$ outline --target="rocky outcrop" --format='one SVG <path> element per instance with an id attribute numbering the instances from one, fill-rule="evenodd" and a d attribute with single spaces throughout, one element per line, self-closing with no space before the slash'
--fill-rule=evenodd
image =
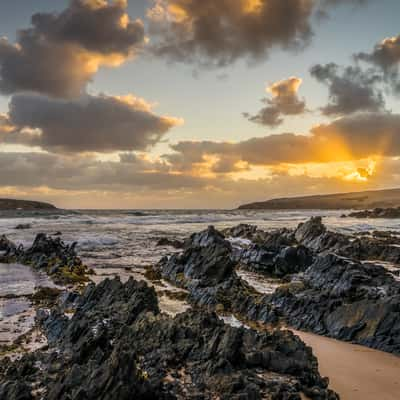
<path id="1" fill-rule="evenodd" d="M 228 237 L 238 238 L 239 237 L 253 240 L 257 232 L 257 226 L 248 224 L 240 224 L 233 227 L 228 228 L 221 230 L 222 234 Z"/>
<path id="2" fill-rule="evenodd" d="M 283 286 L 276 291 L 272 297 L 271 302 L 279 309 L 290 326 L 305 330 L 310 330 L 316 333 L 330 336 L 342 340 L 351 341 L 392 353 L 400 354 L 400 285 L 386 269 L 378 265 L 361 263 L 330 254 L 325 256 L 318 257 L 314 264 L 308 269 L 304 275 L 302 283 L 294 283 Z"/>
<path id="3" fill-rule="evenodd" d="M 67 246 L 59 237 L 55 238 L 42 233 L 38 233 L 31 247 L 26 249 L 21 245 L 17 247 L 14 243 L 10 241 L 3 235 L 0 239 L 0 248 L 4 253 L 0 258 L 0 262 L 7 263 L 17 262 L 23 264 L 29 265 L 36 269 L 45 271 L 56 283 L 62 284 L 87 282 L 89 280 L 87 276 L 90 272 L 78 256 L 76 252 L 76 243 Z"/>
<path id="4" fill-rule="evenodd" d="M 333 253 L 358 260 L 377 260 L 400 264 L 400 246 L 397 245 L 399 239 L 381 235 L 375 236 L 363 236 L 361 237 L 345 235 L 327 230 L 320 217 L 314 217 L 305 223 L 300 225 L 295 232 L 296 240 L 312 250 L 317 254 L 322 254 Z"/>
<path id="5" fill-rule="evenodd" d="M 304 246 L 289 246 L 277 248 L 255 244 L 234 253 L 234 258 L 240 265 L 240 266 L 252 271 L 261 273 L 273 277 L 281 278 L 291 274 L 302 272 L 313 262 L 313 257 L 311 252 Z"/>
<path id="6" fill-rule="evenodd" d="M 235 270 L 237 263 L 232 255 L 232 245 L 212 226 L 206 230 L 191 236 L 185 243 L 185 249 L 182 253 L 163 258 L 157 266 L 157 272 L 165 279 L 182 288 L 186 289 L 189 293 L 188 299 L 192 304 L 221 312 L 234 313 L 245 319 L 267 322 L 277 322 L 278 318 L 274 309 L 270 306 L 268 296 L 262 296 L 236 274 Z"/>
<path id="7" fill-rule="evenodd" d="M 389 219 L 400 218 L 400 207 L 395 207 L 397 208 L 376 208 L 372 210 L 367 210 L 355 212 L 349 214 L 348 217 L 359 218 L 385 218 Z"/>
<path id="8" fill-rule="evenodd" d="M 0 238 L 0 251 L 5 252 L 11 253 L 15 253 L 16 249 L 16 245 L 11 241 L 4 235 L 1 235 Z"/>
<path id="9" fill-rule="evenodd" d="M 322 222 L 322 217 L 313 217 L 306 222 L 301 224 L 294 230 L 278 230 L 262 234 L 258 231 L 258 240 L 255 246 L 248 246 L 241 250 L 242 256 L 237 250 L 236 259 L 248 260 L 248 262 L 243 262 L 243 266 L 255 271 L 271 273 L 271 268 L 265 268 L 259 267 L 258 259 L 273 259 L 283 248 L 291 246 L 304 246 L 316 256 L 325 254 L 334 253 L 342 256 L 359 260 L 369 260 L 391 262 L 389 263 L 400 264 L 400 240 L 398 236 L 388 233 L 376 233 L 365 235 L 346 235 L 328 230 Z M 301 266 L 298 271 L 302 270 Z"/>
<path id="10" fill-rule="evenodd" d="M 172 247 L 176 249 L 180 249 L 183 248 L 184 244 L 183 242 L 177 239 L 172 239 L 165 237 L 158 239 L 156 245 L 159 246 L 168 246 Z"/>
<path id="11" fill-rule="evenodd" d="M 372 263 L 356 261 L 372 254 L 376 257 L 376 249 L 362 238 L 357 240 L 329 231 L 323 226 L 320 218 L 314 218 L 299 226 L 293 233 L 298 245 L 278 248 L 256 245 L 245 246 L 242 250 L 235 249 L 212 227 L 193 236 L 188 241 L 184 252 L 163 260 L 159 266 L 161 275 L 166 279 L 190 291 L 189 300 L 193 303 L 232 313 L 245 320 L 266 323 L 284 322 L 294 327 L 343 340 L 352 341 L 393 353 L 400 353 L 400 313 L 400 284 L 386 268 Z M 264 274 L 285 277 L 286 283 L 279 287 L 273 295 L 261 295 L 238 277 L 235 271 L 240 265 Z M 347 252 L 352 255 L 354 260 L 340 255 Z M 359 242 L 363 247 L 356 252 Z"/>
<path id="12" fill-rule="evenodd" d="M 244 400 L 268 398 L 275 399 L 299 399 L 304 396 L 314 400 L 337 399 L 337 395 L 327 388 L 328 382 L 319 375 L 316 360 L 309 348 L 290 332 L 260 333 L 244 328 L 234 328 L 223 323 L 215 314 L 197 310 L 188 311 L 173 318 L 159 313 L 155 290 L 131 279 L 123 285 L 119 280 L 107 280 L 96 286 L 90 285 L 79 299 L 76 312 L 71 319 L 64 316 L 60 308 L 53 309 L 51 313 L 43 313 L 40 319 L 50 339 L 49 351 L 38 351 L 12 363 L 8 360 L 0 361 L 0 398 L 15 399 L 75 400 L 116 399 L 120 400 L 137 399 L 199 399 Z"/>
<path id="13" fill-rule="evenodd" d="M 23 230 L 30 229 L 32 228 L 31 224 L 27 224 L 29 223 L 25 224 L 19 224 L 14 228 L 17 230 Z"/>

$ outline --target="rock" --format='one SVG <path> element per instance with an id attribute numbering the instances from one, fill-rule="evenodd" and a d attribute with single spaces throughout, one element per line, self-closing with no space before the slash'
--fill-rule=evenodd
<path id="1" fill-rule="evenodd" d="M 368 236 L 360 238 L 351 237 L 327 230 L 320 218 L 314 218 L 296 228 L 294 235 L 301 244 L 279 247 L 256 244 L 245 247 L 241 250 L 233 249 L 223 236 L 212 228 L 194 235 L 181 254 L 177 254 L 160 262 L 159 271 L 164 278 L 189 291 L 189 301 L 193 304 L 233 313 L 243 320 L 266 323 L 285 321 L 291 326 L 344 340 L 348 340 L 393 353 L 400 352 L 399 319 L 395 311 L 399 308 L 400 285 L 389 271 L 378 265 L 357 261 L 378 256 L 385 259 L 396 256 L 399 247 L 391 247 L 385 243 L 388 237 L 378 238 Z M 240 266 L 268 275 L 284 277 L 290 282 L 279 287 L 273 295 L 261 295 L 237 276 L 235 269 Z M 272 243 L 281 243 L 275 237 Z M 285 238 L 289 238 L 290 234 L 284 232 Z"/>
<path id="2" fill-rule="evenodd" d="M 316 333 L 330 336 L 342 340 L 348 340 L 385 351 L 400 354 L 400 285 L 385 268 L 372 264 L 364 264 L 331 254 L 317 258 L 313 265 L 308 268 L 304 275 L 303 286 L 295 283 L 279 288 L 272 297 L 271 301 L 279 310 L 290 325 L 299 329 L 310 330 Z"/>
<path id="3" fill-rule="evenodd" d="M 271 231 L 265 231 L 257 229 L 257 226 L 253 225 L 245 224 L 239 224 L 239 225 L 229 228 L 222 230 L 222 232 L 226 237 L 241 238 L 248 239 L 254 242 L 254 243 L 262 245 L 266 247 L 277 249 L 281 248 L 283 246 L 287 246 L 294 245 L 296 241 L 295 241 L 293 232 L 290 230 L 285 228 Z"/>
<path id="4" fill-rule="evenodd" d="M 259 294 L 237 275 L 235 271 L 237 263 L 232 256 L 232 248 L 229 242 L 224 239 L 223 235 L 212 227 L 194 235 L 186 242 L 184 251 L 180 254 L 175 254 L 168 258 L 163 258 L 157 266 L 157 272 L 165 279 L 180 287 L 186 289 L 189 293 L 188 299 L 192 304 L 205 307 L 211 310 L 220 310 L 239 314 L 245 319 L 267 322 L 276 322 L 278 317 L 268 303 L 268 298 Z"/>
<path id="5" fill-rule="evenodd" d="M 189 239 L 185 241 L 184 248 L 191 248 L 189 247 L 198 248 L 202 248 L 207 247 L 211 245 L 219 245 L 226 248 L 230 249 L 230 245 L 225 239 L 224 235 L 220 232 L 216 230 L 213 226 L 209 226 L 207 229 L 201 232 L 192 234 Z"/>
<path id="6" fill-rule="evenodd" d="M 400 207 L 396 207 L 398 208 L 376 208 L 372 210 L 368 210 L 355 212 L 351 213 L 347 216 L 357 218 L 387 218 L 389 219 L 400 218 Z"/>
<path id="7" fill-rule="evenodd" d="M 32 228 L 31 224 L 18 224 L 15 228 L 15 229 L 20 230 L 30 229 Z"/>
<path id="8" fill-rule="evenodd" d="M 379 260 L 394 263 L 400 263 L 400 239 L 397 237 L 388 237 L 384 235 L 375 235 L 372 237 L 362 235 L 357 237 L 350 236 L 335 232 L 330 231 L 324 226 L 320 217 L 314 217 L 305 223 L 299 225 L 295 232 L 295 236 L 298 243 L 303 245 L 308 248 L 316 254 L 322 254 L 335 253 L 342 256 L 359 260 Z"/>
<path id="9" fill-rule="evenodd" d="M 245 224 L 239 224 L 239 225 L 229 228 L 227 228 L 221 231 L 226 237 L 241 238 L 252 239 L 256 233 L 257 231 L 257 226 L 253 225 Z"/>
<path id="10" fill-rule="evenodd" d="M 15 244 L 11 241 L 4 235 L 1 235 L 0 238 L 0 251 L 9 252 L 17 248 Z"/>
<path id="11" fill-rule="evenodd" d="M 171 239 L 164 237 L 165 238 L 160 238 L 157 242 L 156 246 L 168 246 L 172 247 L 176 249 L 180 249 L 184 247 L 184 242 L 181 241 L 176 239 Z"/>
<path id="12" fill-rule="evenodd" d="M 38 400 L 43 392 L 46 400 L 109 399 L 113 400 L 146 399 L 196 399 L 247 400 L 267 398 L 276 399 L 299 399 L 303 393 L 315 400 L 335 400 L 339 397 L 328 388 L 328 381 L 319 375 L 317 361 L 312 352 L 300 339 L 288 331 L 267 332 L 259 333 L 249 329 L 232 327 L 224 324 L 216 315 L 199 309 L 188 311 L 173 318 L 159 312 L 155 291 L 144 283 L 131 280 L 124 284 L 117 280 L 107 280 L 96 286 L 90 285 L 81 297 L 75 313 L 71 319 L 66 318 L 56 309 L 42 319 L 47 332 L 51 331 L 55 340 L 50 341 L 50 349 L 23 356 L 21 360 L 0 362 L 0 393 L 7 393 L 9 400 L 24 398 Z M 18 397 L 17 393 L 30 393 L 26 388 L 33 389 L 36 381 L 40 383 L 31 397 Z"/>
<path id="13" fill-rule="evenodd" d="M 313 262 L 313 257 L 310 251 L 305 246 L 292 246 L 282 247 L 277 249 L 255 244 L 245 249 L 235 252 L 234 257 L 241 266 L 252 271 L 261 273 L 268 276 L 275 277 L 283 277 L 287 275 L 302 272 Z"/>
<path id="14" fill-rule="evenodd" d="M 22 264 L 31 265 L 33 268 L 43 270 L 52 277 L 55 282 L 60 284 L 79 283 L 83 283 L 89 280 L 87 276 L 90 272 L 78 256 L 76 252 L 76 243 L 67 246 L 59 237 L 54 238 L 43 233 L 38 233 L 31 247 L 24 249 L 22 245 L 18 247 L 4 236 L 0 237 L 0 251 L 6 252 L 1 257 L 1 261 L 7 263 L 17 262 Z"/>

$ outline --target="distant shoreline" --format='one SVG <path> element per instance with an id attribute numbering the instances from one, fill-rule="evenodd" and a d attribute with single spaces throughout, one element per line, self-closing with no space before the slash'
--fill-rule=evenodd
<path id="1" fill-rule="evenodd" d="M 28 200 L 8 199 L 0 199 L 0 210 L 3 211 L 30 210 L 28 211 L 35 210 L 48 210 L 52 211 L 59 210 L 55 206 L 49 203 Z"/>
<path id="2" fill-rule="evenodd" d="M 344 193 L 340 193 L 324 195 L 317 195 L 296 197 L 280 198 L 246 204 L 239 206 L 238 210 L 311 210 L 315 209 L 324 210 L 354 210 L 371 209 L 379 207 L 383 208 L 396 207 L 400 206 L 400 188 L 395 189 L 380 190 Z"/>

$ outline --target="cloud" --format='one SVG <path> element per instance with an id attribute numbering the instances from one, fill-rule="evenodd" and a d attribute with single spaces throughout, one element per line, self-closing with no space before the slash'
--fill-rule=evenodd
<path id="1" fill-rule="evenodd" d="M 233 179 L 228 176 L 202 177 L 188 173 L 178 174 L 170 172 L 170 167 L 161 161 L 152 161 L 139 154 L 124 154 L 119 161 L 103 162 L 87 156 L 77 156 L 71 157 L 42 153 L 0 153 L 0 195 L 21 198 L 27 197 L 55 202 L 60 207 L 146 208 L 150 207 L 167 208 L 178 208 L 187 207 L 198 208 L 221 207 L 226 208 L 253 201 L 276 197 L 306 194 L 352 191 L 380 187 L 389 187 L 395 184 L 400 184 L 400 160 L 392 159 L 382 159 L 378 173 L 361 183 L 333 176 L 312 177 L 305 171 L 294 175 L 288 170 L 276 168 L 269 176 L 258 178 L 247 178 Z"/>
<path id="2" fill-rule="evenodd" d="M 2 137 L 3 136 L 11 132 L 16 128 L 11 124 L 11 123 L 8 117 L 8 115 L 2 114 L 0 114 L 0 141 Z"/>
<path id="3" fill-rule="evenodd" d="M 29 146 L 38 146 L 49 151 L 60 152 L 109 152 L 121 150 L 144 150 L 160 141 L 164 134 L 173 127 L 182 123 L 179 119 L 166 116 L 157 116 L 152 110 L 152 106 L 142 99 L 132 96 L 121 97 L 102 95 L 97 96 L 87 95 L 79 99 L 67 100 L 58 100 L 38 95 L 19 94 L 12 97 L 8 117 L 9 123 L 15 127 L 13 131 L 3 136 L 3 142 L 7 143 L 22 144 Z"/>
<path id="4" fill-rule="evenodd" d="M 390 87 L 391 91 L 396 94 L 400 94 L 400 75 L 399 71 L 400 61 L 400 35 L 386 38 L 377 44 L 371 52 L 361 52 L 354 55 L 355 60 L 365 62 L 371 64 L 383 72 L 384 80 Z"/>
<path id="5" fill-rule="evenodd" d="M 398 69 L 397 68 L 400 62 L 400 35 L 398 36 L 386 38 L 376 45 L 374 49 L 370 53 L 362 52 L 355 55 L 356 59 L 368 62 L 373 64 L 383 69 L 387 73 L 394 68 Z"/>
<path id="6" fill-rule="evenodd" d="M 315 137 L 324 138 L 328 143 L 331 141 L 341 142 L 348 150 L 353 158 L 357 159 L 375 155 L 390 157 L 400 156 L 400 114 L 388 113 L 362 113 L 339 119 L 329 124 L 323 124 L 313 128 L 312 132 Z"/>
<path id="7" fill-rule="evenodd" d="M 360 68 L 355 66 L 349 66 L 343 69 L 334 63 L 324 65 L 318 64 L 313 66 L 310 70 L 311 75 L 318 81 L 327 85 L 329 89 L 329 102 L 326 106 L 321 108 L 323 114 L 330 116 L 336 116 L 345 115 L 360 111 L 379 111 L 384 109 L 385 103 L 383 95 L 376 85 L 383 81 L 381 75 L 371 70 L 364 71 Z"/>
<path id="8" fill-rule="evenodd" d="M 366 4 L 371 0 L 322 0 L 322 6 L 326 6 L 327 7 L 331 6 L 335 6 L 343 4 L 348 4 L 352 2 L 353 3 L 356 5 L 361 5 Z"/>
<path id="9" fill-rule="evenodd" d="M 153 6 L 148 12 L 148 17 L 150 21 L 150 32 L 155 40 L 151 48 L 157 54 L 173 60 L 211 65 L 223 66 L 231 63 L 242 57 L 254 60 L 264 58 L 273 47 L 280 47 L 286 49 L 301 48 L 308 43 L 312 35 L 310 20 L 313 10 L 314 0 L 244 0 L 228 2 L 224 0 L 153 0 Z"/>
<path id="10" fill-rule="evenodd" d="M 17 41 L 14 45 L 6 38 L 0 38 L 0 91 L 4 94 L 11 94 L 23 91 L 33 91 L 57 97 L 72 97 L 79 96 L 84 90 L 87 84 L 101 66 L 118 66 L 139 51 L 145 41 L 144 27 L 142 22 L 138 20 L 132 21 L 126 12 L 127 3 L 121 0 L 110 3 L 106 0 L 71 0 L 69 6 L 60 14 L 39 13 L 32 16 L 32 27 L 17 32 Z"/>
<path id="11" fill-rule="evenodd" d="M 302 81 L 300 78 L 294 77 L 290 77 L 290 78 L 276 82 L 265 89 L 272 95 L 272 99 L 265 98 L 262 100 L 267 106 L 263 108 L 255 115 L 252 115 L 248 113 L 244 113 L 244 115 L 249 121 L 264 125 L 271 127 L 275 127 L 283 123 L 283 119 L 282 116 L 303 114 L 306 110 L 306 105 L 305 100 L 298 97 L 298 91 Z"/>
<path id="12" fill-rule="evenodd" d="M 312 18 L 315 13 L 326 13 L 334 6 L 341 4 L 351 4 L 362 5 L 369 0 L 238 0 L 233 1 L 221 0 L 152 0 L 152 6 L 147 13 L 152 41 L 150 47 L 154 54 L 175 61 L 198 64 L 204 66 L 226 66 L 242 58 L 252 61 L 256 61 L 266 58 L 273 48 L 280 48 L 286 50 L 301 49 L 308 45 L 313 35 L 312 26 Z"/>
<path id="13" fill-rule="evenodd" d="M 329 17 L 329 12 L 330 12 L 332 8 L 339 6 L 345 5 L 346 6 L 351 5 L 357 7 L 366 5 L 372 1 L 373 0 L 319 0 L 319 3 L 317 7 L 316 14 L 317 16 L 321 18 L 325 18 Z"/>
<path id="14" fill-rule="evenodd" d="M 206 181 L 201 178 L 184 175 L 170 174 L 168 166 L 164 162 L 147 160 L 144 155 L 122 154 L 119 161 L 100 161 L 94 157 L 88 156 L 68 156 L 45 153 L 9 153 L 0 152 L 0 168 L 2 172 L 0 176 L 0 187 L 47 187 L 57 190 L 76 190 L 99 191 L 105 190 L 115 192 L 134 189 L 169 190 L 177 190 L 181 188 L 195 188 L 204 187 Z"/>
<path id="15" fill-rule="evenodd" d="M 382 113 L 359 113 L 338 119 L 328 124 L 317 125 L 306 135 L 296 135 L 292 133 L 285 133 L 250 139 L 238 142 L 190 141 L 182 141 L 171 146 L 174 153 L 164 155 L 164 159 L 171 163 L 177 171 L 194 171 L 202 167 L 207 167 L 210 171 L 226 173 L 245 169 L 251 166 L 268 166 L 291 165 L 313 163 L 319 164 L 360 160 L 372 157 L 400 157 L 400 114 Z M 221 164 L 225 168 L 218 168 Z"/>

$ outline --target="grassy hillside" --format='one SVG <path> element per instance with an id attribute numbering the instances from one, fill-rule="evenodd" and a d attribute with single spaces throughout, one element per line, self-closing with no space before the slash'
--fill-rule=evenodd
<path id="1" fill-rule="evenodd" d="M 54 210 L 57 208 L 53 205 L 48 203 L 33 201 L 24 200 L 6 199 L 0 199 L 0 210 Z"/>
<path id="2" fill-rule="evenodd" d="M 289 209 L 339 209 L 368 209 L 378 207 L 395 207 L 400 206 L 400 189 L 392 189 L 388 190 L 384 190 L 370 191 L 324 195 L 307 196 L 288 198 L 281 198 L 241 205 L 238 209 L 264 209 L 268 210 Z"/>

